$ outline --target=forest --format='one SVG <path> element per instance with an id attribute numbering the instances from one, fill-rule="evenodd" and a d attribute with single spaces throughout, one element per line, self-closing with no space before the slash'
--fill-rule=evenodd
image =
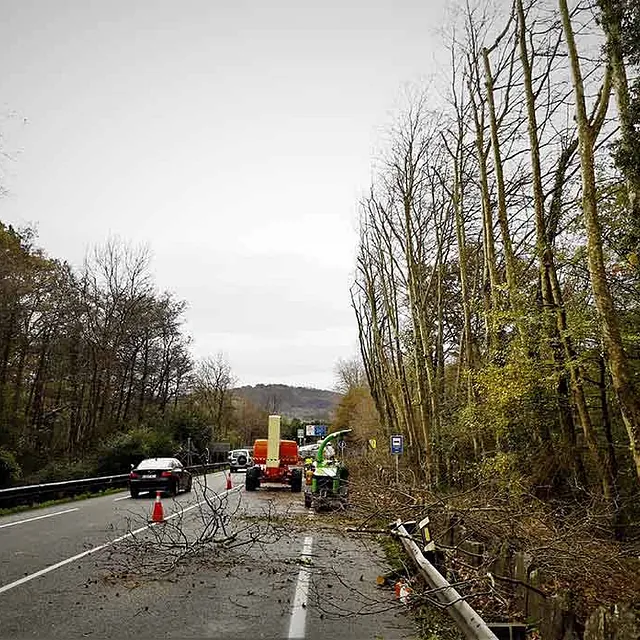
<path id="1" fill-rule="evenodd" d="M 90 251 L 79 270 L 48 256 L 36 245 L 33 229 L 19 230 L 0 224 L 0 485 L 68 479 L 96 474 L 121 473 L 144 456 L 177 454 L 190 440 L 194 450 L 201 455 L 213 441 L 242 446 L 266 425 L 266 410 L 234 395 L 235 380 L 229 364 L 221 354 L 196 360 L 190 352 L 190 339 L 183 326 L 186 303 L 158 289 L 152 278 L 149 251 L 112 239 Z"/>
<path id="2" fill-rule="evenodd" d="M 385 152 L 376 161 L 375 177 L 360 207 L 360 236 L 352 298 L 359 329 L 363 376 L 352 366 L 342 366 L 347 393 L 338 413 L 338 424 L 357 423 L 361 437 L 404 433 L 411 467 L 425 486 L 466 488 L 488 483 L 516 494 L 564 497 L 584 506 L 598 504 L 618 534 L 637 517 L 640 470 L 640 88 L 640 5 L 630 0 L 585 2 L 516 0 L 512 3 L 461 3 L 445 33 L 450 68 L 427 89 L 413 92 L 395 123 Z"/>

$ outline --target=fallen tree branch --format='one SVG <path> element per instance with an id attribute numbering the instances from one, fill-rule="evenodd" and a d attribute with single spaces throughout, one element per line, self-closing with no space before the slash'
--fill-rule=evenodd
<path id="1" fill-rule="evenodd" d="M 536 587 L 521 580 L 504 576 L 500 576 L 496 574 L 488 573 L 487 575 L 492 577 L 500 581 L 525 587 L 526 588 L 537 593 L 545 598 L 549 598 L 549 595 Z"/>

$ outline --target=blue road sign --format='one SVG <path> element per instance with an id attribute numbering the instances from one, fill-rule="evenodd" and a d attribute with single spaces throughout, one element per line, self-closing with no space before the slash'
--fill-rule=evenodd
<path id="1" fill-rule="evenodd" d="M 403 435 L 391 435 L 390 442 L 391 454 L 395 455 L 399 455 L 403 453 L 403 442 L 404 440 Z"/>
<path id="2" fill-rule="evenodd" d="M 315 425 L 315 436 L 324 437 L 327 435 L 327 425 Z"/>

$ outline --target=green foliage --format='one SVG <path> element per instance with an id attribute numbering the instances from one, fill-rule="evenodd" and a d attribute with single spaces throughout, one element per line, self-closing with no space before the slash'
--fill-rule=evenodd
<path id="1" fill-rule="evenodd" d="M 535 464 L 541 445 L 557 428 L 556 378 L 551 366 L 535 362 L 517 350 L 506 352 L 506 360 L 502 365 L 490 364 L 478 370 L 473 377 L 474 394 L 471 401 L 459 407 L 442 426 L 442 435 L 439 441 L 439 452 L 449 463 L 450 482 L 492 482 L 498 488 L 516 491 L 515 487 L 524 487 L 527 483 L 524 470 Z"/>
<path id="2" fill-rule="evenodd" d="M 283 416 L 281 420 L 281 438 L 295 440 L 297 439 L 297 432 L 298 428 L 302 428 L 304 425 L 302 421 L 297 418 L 289 419 Z"/>
<path id="3" fill-rule="evenodd" d="M 188 337 L 182 333 L 183 302 L 155 289 L 148 256 L 145 252 L 115 241 L 94 249 L 80 271 L 47 256 L 34 245 L 35 235 L 32 230 L 17 231 L 0 223 L 0 371 L 0 445 L 14 452 L 26 478 L 35 481 L 54 481 L 95 474 L 99 468 L 120 471 L 123 463 L 134 456 L 123 453 L 128 444 L 109 439 L 134 425 L 150 425 L 153 431 L 165 433 L 162 446 L 152 445 L 159 436 L 141 438 L 139 450 L 174 448 L 166 443 L 191 436 L 199 444 L 209 440 L 198 416 L 173 416 L 170 409 L 186 395 L 192 363 L 188 350 Z M 95 458 L 98 447 L 106 459 L 96 465 Z"/>
<path id="4" fill-rule="evenodd" d="M 79 479 L 94 476 L 96 472 L 95 463 L 93 460 L 89 459 L 82 461 L 74 461 L 60 458 L 50 461 L 36 471 L 28 475 L 25 479 L 28 484 L 44 483 L 68 480 Z"/>
<path id="5" fill-rule="evenodd" d="M 530 442 L 536 430 L 531 426 L 554 420 L 555 411 L 554 398 L 554 376 L 543 365 L 525 357 L 519 357 L 516 352 L 503 366 L 489 365 L 480 370 L 475 377 L 475 385 L 479 402 L 466 412 L 466 418 L 478 432 L 485 432 L 494 435 L 499 449 L 506 438 L 510 447 L 521 448 Z"/>
<path id="6" fill-rule="evenodd" d="M 199 452 L 204 450 L 211 443 L 211 427 L 207 416 L 201 412 L 194 409 L 183 406 L 171 412 L 161 421 L 149 425 L 156 430 L 165 431 L 171 435 L 172 440 L 185 448 L 189 437 L 191 440 L 191 449 Z"/>
<path id="7" fill-rule="evenodd" d="M 403 572 L 406 568 L 404 551 L 400 542 L 395 538 L 388 536 L 379 536 L 378 539 L 384 553 L 387 561 L 392 571 Z M 388 523 L 380 523 L 386 526 Z"/>
<path id="8" fill-rule="evenodd" d="M 521 466 L 521 462 L 519 454 L 512 452 L 501 452 L 501 451 L 492 456 L 488 456 L 481 460 L 478 465 L 477 474 L 480 480 L 484 482 L 492 481 L 493 483 L 503 487 L 509 487 L 510 490 L 518 490 L 522 485 L 522 474 L 518 471 Z"/>
<path id="9" fill-rule="evenodd" d="M 0 448 L 0 488 L 3 488 L 11 486 L 19 481 L 22 476 L 22 470 L 15 457 L 14 453 L 4 448 Z"/>
<path id="10" fill-rule="evenodd" d="M 147 427 L 138 427 L 111 437 L 103 446 L 99 454 L 98 473 L 122 473 L 128 471 L 131 464 L 136 464 L 145 458 L 171 456 L 175 453 L 177 445 L 170 433 L 165 430 L 154 430 Z"/>

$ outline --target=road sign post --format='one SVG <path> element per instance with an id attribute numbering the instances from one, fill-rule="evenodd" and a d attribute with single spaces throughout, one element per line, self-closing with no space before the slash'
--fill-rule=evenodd
<path id="1" fill-rule="evenodd" d="M 404 443 L 404 439 L 403 435 L 400 434 L 396 435 L 392 435 L 390 439 L 390 449 L 391 453 L 395 458 L 396 480 L 396 484 L 399 485 L 399 456 L 403 453 Z"/>
<path id="2" fill-rule="evenodd" d="M 403 441 L 404 439 L 403 435 L 392 435 L 390 440 L 391 454 L 394 455 L 401 455 L 403 452 Z"/>

